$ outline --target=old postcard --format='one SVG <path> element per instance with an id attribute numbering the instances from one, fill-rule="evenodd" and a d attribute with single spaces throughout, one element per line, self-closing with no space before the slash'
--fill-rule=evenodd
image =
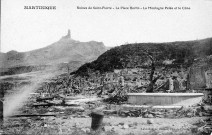
<path id="1" fill-rule="evenodd" d="M 0 119 L 1 123 L 0 134 L 26 134 L 30 135 L 45 134 L 54 135 L 58 134 L 65 135 L 171 135 L 210 135 L 212 131 L 212 56 L 212 0 L 206 0 L 1 0 L 1 35 L 0 58 L 0 88 L 1 92 Z"/>

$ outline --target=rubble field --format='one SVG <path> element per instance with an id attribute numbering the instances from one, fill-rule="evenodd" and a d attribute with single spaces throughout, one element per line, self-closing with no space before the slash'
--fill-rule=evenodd
<path id="1" fill-rule="evenodd" d="M 130 105 L 126 103 L 116 104 L 109 104 L 104 100 L 108 97 L 103 97 L 79 95 L 68 96 L 58 95 L 54 98 L 48 97 L 42 97 L 38 95 L 31 97 L 29 102 L 20 110 L 20 114 L 9 117 L 4 120 L 4 132 L 7 134 L 74 134 L 122 134 L 130 134 L 134 135 L 141 134 L 178 134 L 210 134 L 212 127 L 212 117 L 212 110 L 211 106 L 203 103 L 200 103 L 190 107 L 176 106 L 169 107 L 145 106 L 140 106 Z M 90 114 L 94 111 L 104 112 L 104 116 L 102 126 L 98 131 L 93 131 L 91 128 L 91 123 L 92 119 Z"/>
<path id="2" fill-rule="evenodd" d="M 210 134 L 212 131 L 212 108 L 211 103 L 204 100 L 191 106 L 161 106 L 139 105 L 128 104 L 127 97 L 128 90 L 123 87 L 116 85 L 112 85 L 104 88 L 103 85 L 92 83 L 86 83 L 89 84 L 84 90 L 74 86 L 70 86 L 72 78 L 68 78 L 64 75 L 63 77 L 44 81 L 37 86 L 35 91 L 32 90 L 27 101 L 12 115 L 4 118 L 3 124 L 1 128 L 5 134 L 46 134 L 53 135 L 51 134 L 90 135 L 146 135 L 144 134 L 153 135 L 161 134 L 159 135 L 195 135 Z M 94 112 L 102 112 L 104 115 L 103 121 L 99 129 L 94 131 L 91 127 L 92 120 L 91 113 Z"/>

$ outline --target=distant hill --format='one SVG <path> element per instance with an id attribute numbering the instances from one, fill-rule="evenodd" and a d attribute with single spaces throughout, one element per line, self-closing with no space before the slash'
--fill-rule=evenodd
<path id="1" fill-rule="evenodd" d="M 195 59 L 203 58 L 212 55 L 212 38 L 208 38 L 206 39 L 191 41 L 170 42 L 166 43 L 139 43 L 123 45 L 113 48 L 107 51 L 98 57 L 98 59 L 90 63 L 87 63 L 82 66 L 76 71 L 71 74 L 82 75 L 88 75 L 88 72 L 93 71 L 99 71 L 102 73 L 110 71 L 112 71 L 115 69 L 119 69 L 129 67 L 148 67 L 150 61 L 145 52 L 146 52 L 155 58 L 156 67 L 157 66 L 179 66 L 177 65 L 189 66 L 194 63 Z"/>
<path id="2" fill-rule="evenodd" d="M 9 68 L 25 67 L 30 66 L 57 65 L 63 63 L 75 63 L 81 64 L 87 62 L 93 61 L 107 49 L 102 42 L 91 41 L 89 42 L 82 42 L 71 39 L 70 31 L 68 31 L 68 34 L 64 36 L 58 41 L 46 47 L 31 51 L 27 52 L 18 52 L 13 50 L 6 53 L 0 53 L 0 67 L 2 71 L 6 70 Z"/>

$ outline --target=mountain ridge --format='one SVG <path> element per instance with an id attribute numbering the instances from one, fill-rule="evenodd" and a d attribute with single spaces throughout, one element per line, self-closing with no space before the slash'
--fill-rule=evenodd
<path id="1" fill-rule="evenodd" d="M 74 61 L 79 61 L 79 63 L 82 63 L 94 60 L 101 54 L 107 50 L 107 49 L 103 43 L 103 42 L 92 41 L 86 42 L 82 42 L 74 40 L 71 38 L 70 31 L 68 31 L 68 34 L 64 36 L 59 40 L 45 47 L 25 52 L 20 52 L 13 50 L 10 51 L 6 53 L 0 53 L 0 68 L 4 68 L 4 69 L 21 66 L 30 66 L 51 65 L 57 65 L 63 63 L 68 63 Z"/>

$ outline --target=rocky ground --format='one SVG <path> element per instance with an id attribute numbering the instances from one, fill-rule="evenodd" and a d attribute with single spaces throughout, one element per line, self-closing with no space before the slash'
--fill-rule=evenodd
<path id="1" fill-rule="evenodd" d="M 206 105 L 202 106 L 197 104 L 195 107 L 185 108 L 158 109 L 154 109 L 150 107 L 141 107 L 136 109 L 132 106 L 121 109 L 124 104 L 118 105 L 104 103 L 101 98 L 98 98 L 93 96 L 85 97 L 87 96 L 77 95 L 79 96 L 69 96 L 69 99 L 72 97 L 73 99 L 65 101 L 67 102 L 60 105 L 60 101 L 55 99 L 53 100 L 48 99 L 47 101 L 53 101 L 50 103 L 58 103 L 54 105 L 44 104 L 48 102 L 39 101 L 40 105 L 35 99 L 39 99 L 35 97 L 31 97 L 29 102 L 23 107 L 20 110 L 21 114 L 15 115 L 8 117 L 4 119 L 4 132 L 7 134 L 69 134 L 73 135 L 77 134 L 79 135 L 83 134 L 87 135 L 92 134 L 125 135 L 131 135 L 148 134 L 152 135 L 161 134 L 169 135 L 171 134 L 175 135 L 202 134 L 210 134 L 212 130 L 212 124 L 211 114 L 206 112 L 210 111 L 211 107 Z M 90 114 L 95 111 L 96 112 L 104 112 L 104 116 L 102 126 L 99 130 L 95 131 L 91 129 L 92 118 Z M 194 111 L 191 109 L 198 108 Z"/>
<path id="2" fill-rule="evenodd" d="M 126 118 L 115 117 L 113 116 L 105 117 L 103 120 L 103 125 L 101 129 L 95 132 L 91 130 L 91 118 L 89 117 L 79 118 L 75 118 L 71 116 L 67 116 L 50 117 L 46 117 L 16 118 L 5 119 L 4 126 L 4 132 L 7 134 L 69 134 L 73 135 L 78 134 L 78 135 L 85 134 L 85 135 L 92 134 L 106 134 L 111 135 L 116 134 L 121 135 L 125 134 L 126 135 L 139 135 L 148 134 L 153 135 L 160 134 L 171 135 L 169 134 L 178 135 L 184 135 L 203 134 L 203 128 L 202 130 L 199 125 L 204 125 L 208 118 L 204 117 L 182 118 L 178 119 L 162 118 L 156 118 L 152 119 L 148 118 L 134 118 L 130 117 Z M 205 135 L 210 133 L 204 133 Z"/>
<path id="3" fill-rule="evenodd" d="M 166 108 L 154 108 L 146 106 L 135 107 L 133 106 L 127 106 L 127 102 L 122 102 L 118 104 L 113 102 L 109 103 L 108 100 L 108 96 L 103 96 L 99 97 L 95 94 L 74 94 L 67 95 L 63 93 L 43 94 L 37 93 L 42 85 L 36 78 L 37 76 L 31 76 L 30 80 L 30 85 L 27 82 L 23 90 L 26 92 L 17 92 L 15 96 L 23 97 L 16 102 L 19 102 L 18 107 L 20 108 L 10 109 L 11 111 L 16 112 L 5 116 L 3 124 L 1 128 L 5 134 L 57 134 L 86 135 L 138 135 L 143 135 L 147 134 L 154 135 L 160 134 L 161 135 L 193 135 L 210 134 L 212 130 L 212 122 L 211 115 L 212 110 L 211 105 L 204 103 L 203 102 L 190 107 Z M 91 129 L 91 125 L 92 121 L 91 112 L 95 112 L 103 112 L 104 114 L 102 125 L 99 129 L 95 131 Z M 39 74 L 39 78 L 43 78 L 42 82 L 53 76 L 46 77 L 42 77 L 42 73 Z M 29 90 L 26 86 L 32 86 L 31 84 L 36 84 Z M 16 101 L 10 102 L 6 99 L 7 103 L 14 103 Z M 24 96 L 21 94 L 25 93 Z"/>

